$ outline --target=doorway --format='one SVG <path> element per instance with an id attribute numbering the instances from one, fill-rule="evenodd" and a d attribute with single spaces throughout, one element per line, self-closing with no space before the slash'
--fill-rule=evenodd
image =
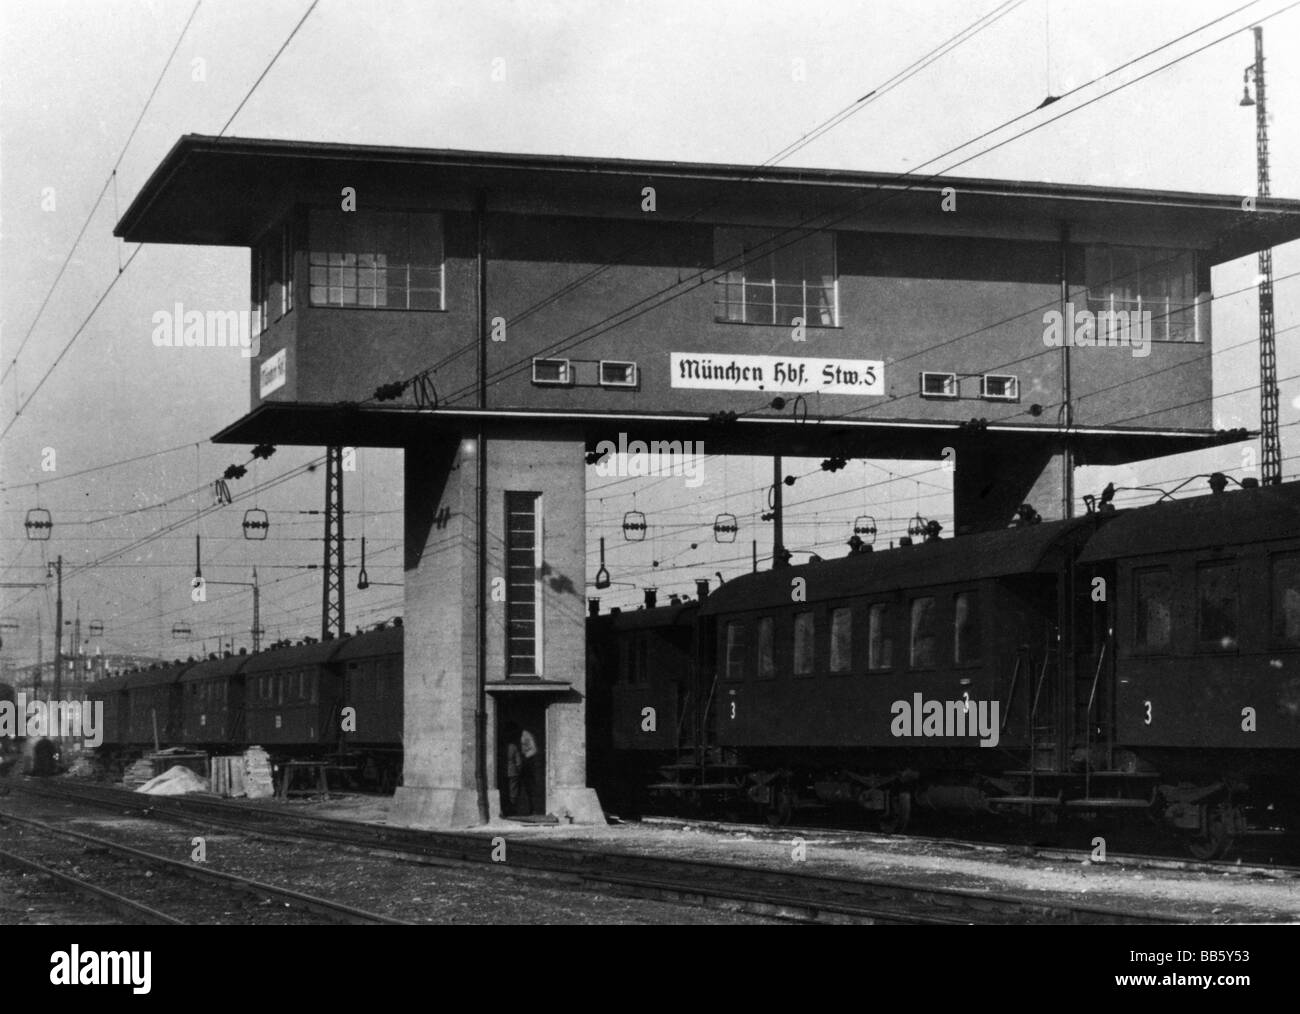
<path id="1" fill-rule="evenodd" d="M 522 695 L 497 695 L 497 753 L 496 762 L 502 817 L 526 817 L 546 814 L 546 706 L 542 701 L 521 699 Z"/>

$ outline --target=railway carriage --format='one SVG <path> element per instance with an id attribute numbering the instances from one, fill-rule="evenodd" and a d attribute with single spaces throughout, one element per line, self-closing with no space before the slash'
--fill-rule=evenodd
<path id="1" fill-rule="evenodd" d="M 273 755 L 297 755 L 303 752 L 335 747 L 339 742 L 342 681 L 332 662 L 344 639 L 313 642 L 261 652 L 251 658 L 244 669 L 247 736 L 249 742 L 264 746 Z"/>
<path id="2" fill-rule="evenodd" d="M 210 658 L 187 669 L 180 681 L 182 699 L 181 726 L 177 742 L 194 747 L 216 746 L 220 747 L 241 746 L 245 743 L 244 680 L 243 670 L 255 656 L 226 652 L 223 656 Z"/>
<path id="3" fill-rule="evenodd" d="M 629 814 L 638 812 L 647 803 L 646 794 L 696 794 L 695 781 L 682 775 L 699 767 L 692 749 L 700 734 L 696 724 L 702 711 L 693 702 L 699 691 L 697 671 L 700 643 L 698 603 L 682 603 L 627 612 L 615 611 L 588 620 L 588 767 L 590 780 L 607 807 Z"/>
<path id="4" fill-rule="evenodd" d="M 95 681 L 86 687 L 86 697 L 87 701 L 103 703 L 102 731 L 102 754 L 113 754 L 125 743 L 129 724 L 129 702 L 127 690 L 128 675 L 120 674 Z"/>
<path id="5" fill-rule="evenodd" d="M 180 678 L 195 663 L 191 662 L 160 664 L 128 674 L 124 682 L 127 699 L 127 721 L 122 745 L 142 748 L 179 741 L 182 725 L 182 704 Z"/>
<path id="6" fill-rule="evenodd" d="M 376 630 L 345 639 L 333 662 L 341 677 L 341 706 L 353 709 L 345 722 L 340 716 L 341 749 L 359 760 L 362 780 L 378 784 L 386 792 L 398 784 L 401 772 L 404 702 L 403 669 L 403 629 L 399 620 Z"/>
<path id="7" fill-rule="evenodd" d="M 903 828 L 914 810 L 1027 813 L 1049 820 L 1071 815 L 1093 826 L 1114 816 L 1152 817 L 1184 836 L 1197 856 L 1219 855 L 1237 835 L 1295 827 L 1300 798 L 1293 772 L 1300 755 L 1300 483 L 1227 492 L 1215 476 L 1211 495 L 1116 511 L 1107 505 L 1081 518 L 1025 526 L 746 575 L 726 583 L 699 608 L 694 658 L 642 676 L 639 644 L 679 640 L 682 613 L 662 609 L 593 621 L 590 657 L 598 661 L 609 702 L 607 743 L 614 770 L 637 769 L 656 744 L 634 733 L 642 711 L 679 673 L 694 715 L 678 724 L 677 761 L 661 765 L 651 786 L 685 800 L 712 794 L 749 802 L 780 823 L 801 806 L 851 805 L 876 815 L 885 829 Z"/>
<path id="8" fill-rule="evenodd" d="M 1038 677 L 1056 648 L 1054 635 L 1065 563 L 1098 524 L 1093 517 L 988 533 L 778 569 L 735 579 L 711 595 L 701 611 L 716 623 L 715 709 L 711 719 L 718 748 L 739 758 L 747 769 L 747 796 L 781 821 L 803 800 L 857 804 L 893 827 L 905 824 L 914 800 L 936 808 L 982 806 L 991 779 L 1001 779 L 1016 755 L 1042 752 L 1047 744 L 1034 740 L 1043 699 Z"/>
<path id="9" fill-rule="evenodd" d="M 1162 818 L 1191 835 L 1194 851 L 1208 856 L 1222 851 L 1233 836 L 1300 812 L 1300 789 L 1294 776 L 1300 752 L 1300 483 L 1289 483 L 1169 502 L 1122 513 L 1089 542 L 1078 559 L 1114 589 L 1104 608 L 1106 627 L 1114 631 L 1112 655 L 1098 683 L 1113 688 L 1113 708 L 1091 716 L 1094 744 L 1110 756 L 1092 758 L 1144 776 L 1155 786 L 1155 806 Z"/>

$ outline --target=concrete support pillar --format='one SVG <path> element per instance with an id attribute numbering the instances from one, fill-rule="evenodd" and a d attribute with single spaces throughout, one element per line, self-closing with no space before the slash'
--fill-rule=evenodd
<path id="1" fill-rule="evenodd" d="M 410 447 L 405 452 L 404 754 L 402 787 L 397 788 L 390 818 L 397 824 L 433 827 L 462 827 L 479 823 L 475 772 L 476 642 L 476 497 L 473 443 L 452 437 Z"/>
<path id="2" fill-rule="evenodd" d="M 1063 449 L 1038 445 L 1013 447 L 997 451 L 976 445 L 956 448 L 953 493 L 956 536 L 1004 528 L 1013 521 L 1020 506 L 1025 503 L 1032 505 L 1045 521 L 1065 518 L 1064 487 L 1066 456 Z"/>
<path id="3" fill-rule="evenodd" d="M 514 694 L 544 704 L 544 751 L 546 812 L 577 823 L 604 822 L 599 800 L 586 783 L 585 704 L 586 545 L 584 444 L 580 436 L 540 439 L 522 432 L 487 438 L 486 599 L 487 770 L 490 813 L 494 819 L 501 813 L 496 769 L 498 714 Z M 406 551 L 404 784 L 396 793 L 391 820 L 412 826 L 451 827 L 477 824 L 475 715 L 477 684 L 477 506 L 475 440 L 436 440 L 406 451 Z M 506 493 L 537 493 L 541 554 L 536 576 L 540 621 L 537 673 L 526 675 L 508 673 Z"/>

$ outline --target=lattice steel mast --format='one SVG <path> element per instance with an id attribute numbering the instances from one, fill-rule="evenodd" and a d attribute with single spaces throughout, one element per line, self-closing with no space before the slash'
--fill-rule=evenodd
<path id="1" fill-rule="evenodd" d="M 326 640 L 333 633 L 341 637 L 345 631 L 344 548 L 344 523 L 342 457 L 342 446 L 327 447 L 326 458 L 326 492 L 324 518 L 324 533 L 321 637 Z"/>
<path id="2" fill-rule="evenodd" d="M 1281 455 L 1279 429 L 1279 399 L 1274 328 L 1273 273 L 1271 248 L 1259 252 L 1259 314 L 1262 480 L 1265 485 L 1281 483 Z M 1255 86 L 1255 100 L 1251 101 L 1248 86 L 1244 91 L 1242 106 L 1256 105 L 1257 193 L 1262 198 L 1270 196 L 1267 116 L 1262 27 L 1256 25 L 1253 29 L 1255 44 L 1255 63 L 1245 69 L 1244 79 L 1247 85 L 1253 78 Z"/>

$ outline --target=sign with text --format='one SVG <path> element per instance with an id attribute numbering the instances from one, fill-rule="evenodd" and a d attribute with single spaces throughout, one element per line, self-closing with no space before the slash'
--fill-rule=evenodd
<path id="1" fill-rule="evenodd" d="M 770 356 L 673 352 L 671 356 L 671 387 L 681 388 L 804 394 L 815 393 L 861 395 L 884 395 L 883 363 L 879 361 Z"/>
<path id="2" fill-rule="evenodd" d="M 287 361 L 286 350 L 282 348 L 260 365 L 260 396 L 265 397 L 285 384 L 287 372 Z"/>

